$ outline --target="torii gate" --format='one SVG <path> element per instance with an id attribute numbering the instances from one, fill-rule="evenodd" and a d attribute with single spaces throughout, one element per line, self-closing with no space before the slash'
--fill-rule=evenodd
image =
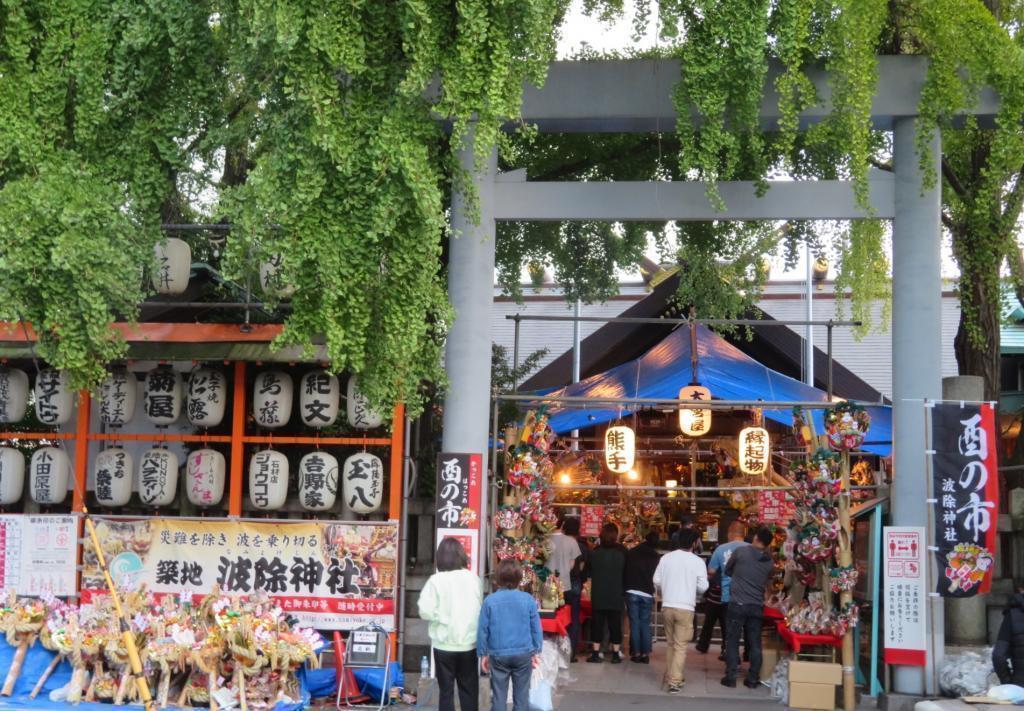
<path id="1" fill-rule="evenodd" d="M 456 317 L 446 342 L 446 368 L 450 382 L 444 410 L 443 451 L 487 453 L 489 412 L 495 220 L 551 221 L 572 220 L 638 221 L 795 220 L 876 218 L 893 220 L 893 302 L 892 315 L 894 467 L 897 472 L 892 491 L 892 518 L 895 525 L 928 526 L 928 509 L 923 496 L 926 450 L 923 399 L 941 399 L 941 141 L 937 134 L 929 144 L 926 159 L 934 169 L 935 184 L 927 188 L 915 141 L 919 100 L 928 64 L 923 57 L 879 56 L 879 80 L 870 114 L 875 129 L 893 131 L 893 173 L 873 172 L 870 181 L 871 215 L 857 207 L 850 181 L 773 182 L 765 197 L 757 198 L 753 182 L 723 182 L 718 187 L 728 209 L 720 213 L 708 202 L 702 182 L 529 182 L 523 171 L 498 175 L 494 153 L 483 170 L 475 170 L 471 146 L 462 148 L 461 166 L 472 173 L 479 195 L 479 225 L 469 221 L 461 195 L 453 196 L 452 223 L 457 236 L 450 246 L 449 293 Z M 522 116 L 541 131 L 587 133 L 672 131 L 677 119 L 670 95 L 680 75 L 678 60 L 553 62 L 544 88 L 525 87 Z M 895 691 L 914 695 L 930 690 L 934 660 L 922 675 L 919 668 L 896 667 Z M 828 77 L 824 71 L 809 72 L 823 104 L 802 113 L 803 126 L 822 119 L 830 112 Z M 761 109 L 762 126 L 775 128 L 780 114 L 773 81 L 781 69 L 776 64 L 769 73 Z M 993 92 L 985 91 L 972 112 L 983 125 L 993 119 L 999 106 Z M 941 600 L 932 616 L 938 657 L 945 643 Z"/>

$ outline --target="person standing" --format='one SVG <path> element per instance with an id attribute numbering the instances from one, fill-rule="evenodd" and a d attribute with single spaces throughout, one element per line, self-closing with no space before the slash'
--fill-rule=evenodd
<path id="1" fill-rule="evenodd" d="M 513 693 L 513 711 L 528 711 L 530 683 L 533 669 L 539 666 L 543 637 L 537 604 L 532 596 L 518 589 L 522 579 L 522 569 L 515 559 L 504 559 L 498 562 L 495 573 L 498 590 L 487 597 L 480 609 L 476 647 L 483 671 L 489 673 L 492 696 L 492 711 L 506 711 L 509 683 L 511 679 Z"/>
<path id="2" fill-rule="evenodd" d="M 766 587 L 774 569 L 774 562 L 767 549 L 774 537 L 769 528 L 761 526 L 757 531 L 750 545 L 736 548 L 725 567 L 725 572 L 731 579 L 730 601 L 727 610 L 726 639 L 726 674 L 721 681 L 722 685 L 730 688 L 735 687 L 739 661 L 739 641 L 742 632 L 749 649 L 750 666 L 744 684 L 749 688 L 758 688 L 762 663 L 761 632 Z"/>
<path id="3" fill-rule="evenodd" d="M 744 540 L 747 533 L 746 526 L 738 520 L 730 524 L 727 531 L 727 542 L 717 547 L 714 551 L 708 565 L 709 576 L 719 580 L 721 589 L 721 602 L 717 611 L 721 617 L 721 624 L 724 631 L 726 624 L 725 615 L 730 598 L 731 580 L 725 572 L 725 568 L 735 550 L 743 546 L 750 545 Z M 714 621 L 710 622 L 710 626 L 706 615 L 701 639 L 707 630 L 707 642 L 699 642 L 697 649 L 702 653 L 706 653 L 710 645 L 710 638 L 714 625 Z M 719 661 L 725 661 L 725 635 L 723 631 L 721 651 Z M 745 647 L 745 653 L 749 647 L 749 641 Z"/>
<path id="4" fill-rule="evenodd" d="M 626 603 L 629 620 L 630 646 L 630 658 L 632 662 L 648 664 L 652 646 L 651 614 L 654 602 L 654 586 L 653 577 L 661 556 L 656 547 L 660 537 L 658 530 L 651 530 L 642 542 L 627 552 L 624 574 L 624 584 L 626 595 Z"/>
<path id="5" fill-rule="evenodd" d="M 668 694 L 678 694 L 685 683 L 684 671 L 687 646 L 693 634 L 696 597 L 708 589 L 707 569 L 702 559 L 691 551 L 698 534 L 692 529 L 682 529 L 679 534 L 679 548 L 661 558 L 652 580 L 661 591 L 663 619 L 668 646 L 666 676 Z"/>
<path id="6" fill-rule="evenodd" d="M 622 612 L 624 601 L 623 579 L 626 559 L 626 550 L 618 541 L 618 527 L 611 523 L 607 523 L 602 528 L 600 536 L 600 545 L 589 554 L 588 573 L 591 580 L 591 597 L 592 607 L 591 630 L 592 654 L 585 660 L 590 663 L 602 663 L 600 649 L 605 630 L 607 630 L 611 652 L 611 663 L 617 664 L 622 662 L 620 650 L 622 639 Z"/>
<path id="7" fill-rule="evenodd" d="M 463 545 L 455 538 L 446 538 L 439 545 L 436 554 L 437 572 L 428 579 L 420 595 L 418 605 L 420 617 L 429 622 L 429 633 L 434 655 L 439 692 L 439 711 L 455 711 L 454 694 L 457 685 L 461 711 L 478 711 L 479 675 L 476 655 L 478 618 L 480 613 L 482 596 L 480 579 L 468 569 L 469 561 Z"/>
<path id="8" fill-rule="evenodd" d="M 1003 611 L 1003 618 L 998 633 L 997 641 L 993 649 L 992 656 L 993 666 L 1001 684 L 1014 684 L 1020 686 L 1024 685 L 1024 586 L 1018 584 L 1014 595 L 1010 598 L 1008 607 Z"/>
<path id="9" fill-rule="evenodd" d="M 722 601 L 722 594 L 721 575 L 714 572 L 709 569 L 709 587 L 704 596 L 703 606 L 704 618 L 696 648 L 699 653 L 704 654 L 710 649 L 711 638 L 716 624 L 720 625 L 721 637 L 722 658 L 724 658 L 726 627 L 725 607 Z"/>
<path id="10" fill-rule="evenodd" d="M 580 531 L 580 520 L 574 517 L 567 517 L 563 522 L 561 530 L 550 536 L 551 554 L 547 564 L 557 576 L 566 602 L 570 607 L 571 619 L 568 631 L 571 653 L 570 661 L 575 662 L 579 641 L 580 619 L 580 608 L 582 588 L 582 581 L 579 573 L 583 560 L 582 550 L 577 539 Z"/>

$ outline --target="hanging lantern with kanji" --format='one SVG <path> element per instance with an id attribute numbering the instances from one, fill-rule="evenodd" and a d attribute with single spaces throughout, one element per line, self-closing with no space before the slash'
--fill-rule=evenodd
<path id="1" fill-rule="evenodd" d="M 191 373 L 188 380 L 186 399 L 186 413 L 190 423 L 195 426 L 206 428 L 215 427 L 221 424 L 225 413 L 227 394 L 226 378 L 221 371 L 211 368 L 199 368 Z"/>
<path id="2" fill-rule="evenodd" d="M 189 244 L 183 240 L 171 237 L 157 243 L 154 248 L 155 262 L 152 277 L 152 285 L 157 294 L 174 295 L 179 295 L 185 292 L 189 282 L 191 267 L 191 250 Z"/>
<path id="3" fill-rule="evenodd" d="M 635 432 L 628 426 L 619 425 L 607 428 L 604 439 L 605 462 L 608 469 L 615 474 L 625 474 L 633 468 L 635 460 Z"/>
<path id="4" fill-rule="evenodd" d="M 35 395 L 35 408 L 37 419 L 43 424 L 49 426 L 57 426 L 65 424 L 70 421 L 73 409 L 73 395 L 66 372 L 53 369 L 45 369 L 40 371 L 37 377 L 34 391 Z"/>
<path id="5" fill-rule="evenodd" d="M 684 435 L 691 437 L 701 437 L 710 431 L 712 419 L 712 410 L 707 408 L 696 408 L 680 407 L 678 412 L 680 429 Z M 699 402 L 708 402 L 712 399 L 709 389 L 699 385 L 691 384 L 679 390 L 678 399 Z"/>
<path id="6" fill-rule="evenodd" d="M 770 462 L 771 450 L 769 433 L 762 427 L 747 427 L 740 431 L 738 443 L 739 467 L 742 473 L 752 476 L 762 476 L 767 475 L 770 469 Z"/>
<path id="7" fill-rule="evenodd" d="M 367 430 L 376 428 L 381 426 L 383 422 L 383 416 L 371 408 L 367 399 L 359 390 L 357 376 L 351 376 L 348 380 L 346 409 L 348 422 L 355 428 Z"/>
<path id="8" fill-rule="evenodd" d="M 377 511 L 381 506 L 383 498 L 384 478 L 383 464 L 380 458 L 370 453 L 363 452 L 349 456 L 344 462 L 342 475 L 344 501 L 348 509 L 357 514 L 368 514 Z"/>
<path id="9" fill-rule="evenodd" d="M 251 457 L 249 471 L 249 497 L 254 508 L 264 510 L 277 510 L 283 508 L 287 496 L 289 477 L 289 463 L 287 458 L 282 452 L 268 449 L 257 452 Z"/>
<path id="10" fill-rule="evenodd" d="M 53 505 L 62 503 L 66 497 L 71 476 L 71 463 L 65 451 L 60 448 L 47 446 L 36 449 L 30 460 L 30 491 L 32 499 L 40 505 Z"/>
<path id="11" fill-rule="evenodd" d="M 300 504 L 304 509 L 312 511 L 321 511 L 328 510 L 334 507 L 336 499 L 338 482 L 338 460 L 333 456 L 325 452 L 315 451 L 303 456 L 299 464 L 298 479 Z"/>
<path id="12" fill-rule="evenodd" d="M 121 427 L 129 423 L 134 415 L 137 399 L 137 382 L 135 376 L 125 368 L 114 368 L 100 386 L 100 416 L 102 423 L 110 427 Z"/>
<path id="13" fill-rule="evenodd" d="M 175 423 L 179 418 L 182 406 L 184 385 L 181 374 L 169 366 L 163 365 L 148 372 L 145 377 L 143 407 L 146 417 L 153 423 L 159 426 L 165 426 Z"/>
<path id="14" fill-rule="evenodd" d="M 139 495 L 143 504 L 155 507 L 169 506 L 174 502 L 177 488 L 179 461 L 175 453 L 167 449 L 155 448 L 144 452 L 140 460 L 139 473 Z"/>
<path id="15" fill-rule="evenodd" d="M 338 378 L 324 370 L 314 370 L 305 374 L 300 381 L 300 417 L 305 425 L 316 428 L 321 428 L 333 425 L 338 417 L 340 402 L 340 387 Z"/>
<path id="16" fill-rule="evenodd" d="M 259 269 L 260 283 L 263 293 L 272 298 L 289 299 L 295 292 L 295 285 L 285 284 L 283 280 L 283 260 L 280 254 L 274 254 L 261 264 Z"/>
<path id="17" fill-rule="evenodd" d="M 286 426 L 290 419 L 293 397 L 293 382 L 291 377 L 288 373 L 281 371 L 263 371 L 256 376 L 253 391 L 253 413 L 256 423 L 262 427 L 273 429 Z"/>
<path id="18" fill-rule="evenodd" d="M 20 501 L 23 493 L 25 469 L 25 458 L 20 450 L 10 447 L 0 447 L 0 506 L 12 505 Z"/>
<path id="19" fill-rule="evenodd" d="M 132 457 L 125 449 L 118 447 L 112 447 L 104 450 L 97 455 L 94 464 L 94 470 L 95 478 L 94 491 L 97 502 L 102 506 L 109 507 L 122 507 L 130 502 L 132 491 L 132 480 L 133 464 Z"/>
<path id="20" fill-rule="evenodd" d="M 212 449 L 205 448 L 189 452 L 186 463 L 186 492 L 188 499 L 193 505 L 204 507 L 219 505 L 222 500 L 226 481 L 226 461 L 223 453 Z"/>
<path id="21" fill-rule="evenodd" d="M 23 370 L 15 368 L 0 367 L 0 423 L 15 423 L 23 419 L 27 411 L 29 384 L 29 377 Z"/>

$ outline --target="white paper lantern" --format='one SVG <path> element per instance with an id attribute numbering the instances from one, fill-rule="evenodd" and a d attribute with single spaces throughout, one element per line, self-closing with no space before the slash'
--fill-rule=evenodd
<path id="1" fill-rule="evenodd" d="M 304 424 L 311 427 L 320 428 L 333 425 L 338 417 L 340 401 L 340 386 L 337 377 L 324 370 L 315 370 L 304 375 L 300 382 L 300 416 Z"/>
<path id="2" fill-rule="evenodd" d="M 113 427 L 120 427 L 129 423 L 133 418 L 137 400 L 137 381 L 134 375 L 123 368 L 119 368 L 112 371 L 100 387 L 100 417 L 104 424 Z"/>
<path id="3" fill-rule="evenodd" d="M 155 245 L 155 263 L 152 278 L 153 289 L 159 294 L 176 295 L 184 293 L 189 283 L 191 264 L 191 249 L 186 241 L 176 238 L 169 238 Z"/>
<path id="4" fill-rule="evenodd" d="M 253 413 L 255 420 L 261 427 L 270 428 L 277 428 L 285 426 L 289 422 L 292 408 L 293 392 L 293 382 L 290 375 L 282 371 L 264 371 L 256 376 L 253 393 Z"/>
<path id="5" fill-rule="evenodd" d="M 171 505 L 175 501 L 178 478 L 178 471 L 179 463 L 177 455 L 168 449 L 155 448 L 144 452 L 140 461 L 139 476 L 139 492 L 142 503 L 150 506 L 159 507 Z"/>
<path id="6" fill-rule="evenodd" d="M 765 476 L 769 473 L 771 449 L 769 433 L 763 427 L 746 427 L 739 433 L 739 468 L 744 474 L 756 476 Z"/>
<path id="7" fill-rule="evenodd" d="M 0 423 L 11 423 L 18 422 L 23 419 L 27 411 L 29 382 L 28 376 L 22 369 L 2 367 L 0 371 Z"/>
<path id="8" fill-rule="evenodd" d="M 160 366 L 146 373 L 144 395 L 144 411 L 147 418 L 154 424 L 164 426 L 175 423 L 180 415 L 183 398 L 183 380 L 181 374 L 168 366 Z"/>
<path id="9" fill-rule="evenodd" d="M 209 368 L 201 368 L 194 371 L 189 377 L 186 400 L 186 413 L 190 423 L 196 426 L 208 428 L 217 426 L 222 422 L 225 412 L 227 397 L 227 388 L 225 375 L 221 371 Z"/>
<path id="10" fill-rule="evenodd" d="M 302 507 L 307 510 L 314 511 L 321 511 L 328 510 L 334 507 L 336 499 L 338 486 L 338 460 L 332 455 L 325 452 L 315 451 L 307 454 L 300 460 L 298 472 L 299 500 Z"/>
<path id="11" fill-rule="evenodd" d="M 376 511 L 382 506 L 384 483 L 384 468 L 380 458 L 372 454 L 363 452 L 350 456 L 345 460 L 342 473 L 344 502 L 351 511 L 357 514 L 368 514 Z"/>
<path id="12" fill-rule="evenodd" d="M 95 482 L 94 493 L 99 504 L 108 507 L 120 507 L 129 503 L 133 489 L 132 484 L 133 462 L 131 454 L 122 448 L 117 447 L 106 449 L 98 454 L 94 463 Z"/>
<path id="13" fill-rule="evenodd" d="M 199 449 L 191 452 L 188 456 L 186 466 L 186 491 L 189 501 L 196 506 L 215 506 L 221 503 L 225 487 L 226 477 L 226 463 L 224 455 L 219 451 L 211 449 Z"/>
<path id="14" fill-rule="evenodd" d="M 698 437 L 706 434 L 710 431 L 712 418 L 712 409 L 692 409 L 680 407 L 679 412 L 679 423 L 682 433 L 691 437 Z M 698 385 L 689 385 L 679 390 L 678 396 L 680 400 L 707 402 L 712 399 L 708 388 Z"/>
<path id="15" fill-rule="evenodd" d="M 379 427 L 384 422 L 381 414 L 371 409 L 368 401 L 359 390 L 356 376 L 350 376 L 347 387 L 347 414 L 348 422 L 357 429 L 373 429 Z"/>
<path id="16" fill-rule="evenodd" d="M 260 265 L 260 283 L 263 292 L 269 296 L 284 299 L 290 298 L 294 293 L 295 289 L 294 285 L 284 284 L 282 280 L 283 276 L 282 270 L 283 262 L 281 255 L 273 255 Z"/>
<path id="17" fill-rule="evenodd" d="M 65 500 L 71 475 L 71 464 L 66 452 L 62 449 L 54 447 L 41 447 L 34 452 L 30 460 L 30 492 L 33 500 L 37 503 L 43 505 L 60 504 Z"/>
<path id="18" fill-rule="evenodd" d="M 635 433 L 629 426 L 612 426 L 605 433 L 605 445 L 604 449 L 606 466 L 612 472 L 616 474 L 624 474 L 630 471 L 633 467 L 635 459 Z"/>
<path id="19" fill-rule="evenodd" d="M 17 503 L 22 497 L 24 485 L 25 463 L 24 456 L 21 451 L 10 447 L 0 447 L 0 506 L 7 506 Z"/>
<path id="20" fill-rule="evenodd" d="M 65 424 L 70 421 L 73 408 L 73 394 L 69 386 L 66 372 L 53 369 L 46 369 L 39 372 L 37 377 L 34 391 L 36 416 L 42 424 L 49 426 L 57 426 Z"/>
<path id="21" fill-rule="evenodd" d="M 273 450 L 264 450 L 254 454 L 250 461 L 249 474 L 249 494 L 251 503 L 255 508 L 263 510 L 278 510 L 284 506 L 287 495 L 289 476 L 289 465 L 287 457 L 279 451 Z"/>

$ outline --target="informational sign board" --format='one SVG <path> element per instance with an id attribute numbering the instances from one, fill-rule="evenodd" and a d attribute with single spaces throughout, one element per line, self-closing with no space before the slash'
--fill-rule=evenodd
<path id="1" fill-rule="evenodd" d="M 360 629 L 352 632 L 348 641 L 346 666 L 357 667 L 380 667 L 384 666 L 388 640 L 385 634 L 375 630 Z"/>
<path id="2" fill-rule="evenodd" d="M 201 596 L 217 586 L 225 593 L 239 595 L 264 592 L 272 596 L 284 610 L 306 625 L 325 630 L 352 630 L 374 622 L 389 630 L 394 629 L 396 569 L 398 542 L 398 523 L 304 522 L 270 522 L 170 519 L 115 520 L 99 518 L 97 532 L 115 582 L 132 588 L 143 584 L 156 594 L 190 592 Z M 86 544 L 83 551 L 82 602 L 106 588 L 92 548 Z"/>
<path id="3" fill-rule="evenodd" d="M 599 537 L 604 517 L 604 506 L 598 505 L 585 505 L 580 507 L 580 521 L 581 535 L 585 537 Z"/>
<path id="4" fill-rule="evenodd" d="M 466 550 L 474 573 L 479 573 L 482 560 L 480 548 L 480 514 L 482 503 L 482 455 L 461 453 L 439 453 L 437 462 L 436 507 L 436 541 L 438 546 L 446 538 L 454 538 L 460 541 Z"/>
<path id="5" fill-rule="evenodd" d="M 925 527 L 885 527 L 883 537 L 884 559 L 884 583 L 883 590 L 884 659 L 886 663 L 910 666 L 925 666 L 927 653 L 926 630 L 927 606 L 925 556 L 926 552 Z"/>
<path id="6" fill-rule="evenodd" d="M 786 525 L 795 516 L 795 507 L 793 502 L 789 501 L 785 490 L 763 490 L 758 493 L 761 523 L 768 524 Z"/>
<path id="7" fill-rule="evenodd" d="M 59 515 L 0 515 L 0 591 L 4 596 L 11 591 L 24 596 L 37 596 L 48 593 L 58 596 L 74 596 L 77 591 L 76 569 L 77 561 L 77 520 L 75 516 Z"/>

